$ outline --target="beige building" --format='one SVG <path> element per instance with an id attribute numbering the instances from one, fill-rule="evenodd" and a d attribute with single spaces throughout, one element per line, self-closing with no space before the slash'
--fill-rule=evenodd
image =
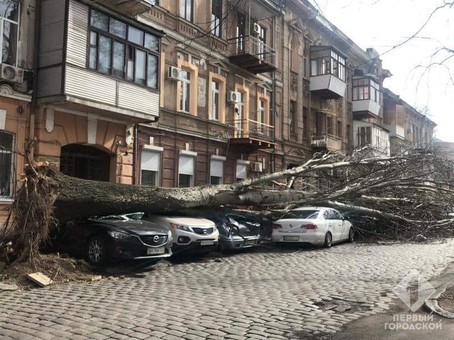
<path id="1" fill-rule="evenodd" d="M 411 136 L 411 143 L 431 139 L 433 126 L 400 101 L 385 99 L 382 83 L 391 73 L 383 69 L 378 54 L 372 49 L 363 50 L 319 13 L 306 0 L 171 0 L 0 0 L 0 18 L 9 29 L 4 30 L 0 85 L 0 207 L 8 207 L 12 200 L 18 177 L 24 166 L 23 147 L 26 142 L 36 138 L 33 159 L 52 161 L 63 173 L 82 178 L 130 184 L 177 187 L 234 182 L 241 179 L 281 170 L 303 163 L 319 151 L 350 152 L 355 146 L 372 145 L 378 154 L 389 154 L 401 125 L 400 118 L 393 114 L 400 106 L 415 116 Z"/>

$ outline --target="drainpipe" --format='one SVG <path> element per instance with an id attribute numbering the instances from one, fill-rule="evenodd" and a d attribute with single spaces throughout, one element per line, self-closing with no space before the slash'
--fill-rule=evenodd
<path id="1" fill-rule="evenodd" d="M 32 100 L 30 109 L 29 124 L 29 142 L 35 138 L 35 121 L 36 113 L 38 110 L 37 99 L 38 77 L 39 52 L 40 38 L 40 22 L 41 4 L 41 0 L 36 0 L 35 5 L 35 18 L 34 41 L 33 43 L 35 47 L 33 50 L 33 68 L 32 66 L 33 73 Z M 35 151 L 33 147 L 30 151 L 30 158 L 33 160 Z"/>
<path id="2" fill-rule="evenodd" d="M 139 165 L 138 158 L 138 149 L 139 144 L 138 135 L 138 124 L 134 124 L 133 135 L 133 160 L 132 158 L 133 164 L 132 163 L 133 169 L 133 174 L 132 183 L 136 185 L 139 184 L 138 181 L 139 176 L 138 175 L 139 170 L 137 167 L 138 163 Z"/>

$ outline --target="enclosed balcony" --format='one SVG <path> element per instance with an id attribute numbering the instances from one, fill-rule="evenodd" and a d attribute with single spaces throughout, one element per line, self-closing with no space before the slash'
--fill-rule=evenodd
<path id="1" fill-rule="evenodd" d="M 355 119 L 370 118 L 374 118 L 379 117 L 381 108 L 380 103 L 380 88 L 379 84 L 372 79 L 368 77 L 364 77 L 362 78 L 357 78 L 353 79 L 353 92 L 352 111 Z"/>
<path id="2" fill-rule="evenodd" d="M 341 138 L 338 137 L 330 134 L 321 134 L 319 135 L 313 135 L 311 139 L 311 146 L 314 151 L 317 151 L 326 150 L 331 152 L 342 151 L 342 142 Z"/>
<path id="3" fill-rule="evenodd" d="M 337 99 L 345 96 L 346 86 L 346 76 L 345 65 L 346 61 L 345 57 L 330 47 L 324 46 L 311 46 L 311 66 L 310 89 L 311 92 L 325 99 Z"/>
<path id="4" fill-rule="evenodd" d="M 389 129 L 389 136 L 392 137 L 398 138 L 404 140 L 405 138 L 405 129 L 403 126 L 397 125 L 385 125 L 385 127 L 388 131 Z"/>
<path id="5" fill-rule="evenodd" d="M 275 58 L 275 51 L 270 46 L 266 45 L 263 41 L 256 37 L 250 35 L 248 36 L 241 36 L 229 39 L 229 52 L 230 54 L 229 59 L 232 64 L 234 64 L 255 74 L 276 71 Z"/>
<path id="6" fill-rule="evenodd" d="M 231 135 L 230 143 L 244 147 L 248 147 L 260 149 L 270 148 L 274 148 L 275 145 L 274 140 L 274 127 L 270 125 L 249 119 L 239 119 L 228 122 L 234 127 L 233 137 Z"/>
<path id="7" fill-rule="evenodd" d="M 129 16 L 135 16 L 147 12 L 151 7 L 156 6 L 157 0 L 95 0 L 97 1 L 91 0 L 91 2 L 102 5 L 106 7 L 114 10 L 119 13 Z"/>

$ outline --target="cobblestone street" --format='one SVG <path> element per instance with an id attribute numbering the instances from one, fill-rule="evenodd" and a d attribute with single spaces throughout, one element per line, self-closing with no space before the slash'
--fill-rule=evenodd
<path id="1" fill-rule="evenodd" d="M 350 321 L 387 310 L 398 299 L 392 290 L 411 269 L 416 269 L 424 278 L 429 279 L 440 273 L 446 265 L 454 260 L 454 239 L 439 243 L 378 245 L 374 244 L 342 244 L 329 249 L 274 249 L 269 246 L 254 251 L 166 266 L 161 264 L 150 270 L 119 279 L 112 278 L 90 283 L 74 283 L 33 290 L 0 293 L 0 339 L 298 339 L 311 334 L 335 333 Z"/>

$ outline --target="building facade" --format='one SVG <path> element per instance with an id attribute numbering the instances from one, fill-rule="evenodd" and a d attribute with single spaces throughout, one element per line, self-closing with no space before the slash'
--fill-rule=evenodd
<path id="1" fill-rule="evenodd" d="M 383 81 L 392 74 L 383 68 L 377 52 L 372 49 L 363 50 L 325 18 L 308 1 L 257 0 L 0 0 L 0 15 L 4 25 L 0 88 L 0 205 L 5 208 L 11 203 L 18 177 L 25 165 L 24 145 L 31 140 L 37 140 L 31 158 L 53 162 L 64 174 L 82 178 L 120 183 L 172 187 L 227 183 L 289 168 L 304 163 L 317 152 L 350 152 L 354 148 L 371 144 L 378 155 L 388 155 L 397 149 L 395 141 L 401 128 L 408 128 L 397 112 L 403 110 L 413 119 L 411 144 L 430 140 L 435 124 L 383 88 Z"/>

